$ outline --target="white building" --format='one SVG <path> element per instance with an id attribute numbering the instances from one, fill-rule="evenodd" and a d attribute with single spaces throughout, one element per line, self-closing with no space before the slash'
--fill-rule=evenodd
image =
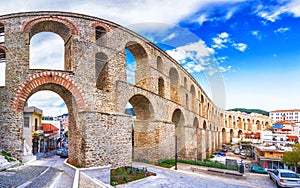
<path id="1" fill-rule="evenodd" d="M 274 146 L 274 150 L 275 148 L 277 149 L 283 147 L 285 147 L 287 143 L 287 135 L 285 134 L 280 134 L 272 133 L 272 131 L 262 131 L 261 134 L 261 143 L 265 146 Z"/>
<path id="2" fill-rule="evenodd" d="M 280 110 L 270 111 L 269 115 L 269 119 L 270 119 L 275 122 L 282 121 L 286 120 L 289 121 L 296 123 L 296 122 L 300 122 L 300 109 L 292 109 L 288 110 Z"/>

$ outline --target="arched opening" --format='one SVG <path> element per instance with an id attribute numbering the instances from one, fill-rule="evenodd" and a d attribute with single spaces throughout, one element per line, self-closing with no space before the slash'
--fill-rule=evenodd
<path id="1" fill-rule="evenodd" d="M 261 129 L 261 124 L 259 120 L 257 120 L 256 123 L 257 131 L 261 131 L 262 127 Z"/>
<path id="2" fill-rule="evenodd" d="M 206 153 L 206 158 L 209 157 L 210 153 L 209 140 L 209 136 L 210 138 L 209 132 L 206 121 L 204 121 L 203 124 L 204 135 L 205 139 L 204 138 L 205 142 L 204 144 Z"/>
<path id="3" fill-rule="evenodd" d="M 162 77 L 159 77 L 158 82 L 158 92 L 159 96 L 164 97 L 164 93 L 165 89 L 164 81 Z"/>
<path id="4" fill-rule="evenodd" d="M 234 136 L 234 134 L 233 129 L 230 129 L 230 143 L 231 143 Z"/>
<path id="5" fill-rule="evenodd" d="M 22 137 L 23 135 L 23 156 L 24 156 L 23 160 L 30 159 L 31 154 L 36 155 L 38 159 L 46 156 L 53 152 L 57 149 L 61 148 L 68 152 L 68 110 L 64 101 L 59 95 L 51 91 L 42 90 L 44 91 L 39 91 L 31 95 L 28 99 L 23 111 L 24 115 L 24 123 Z"/>
<path id="6" fill-rule="evenodd" d="M 185 105 L 188 110 L 189 108 L 189 97 L 187 92 L 186 95 L 185 100 L 186 98 Z"/>
<path id="7" fill-rule="evenodd" d="M 195 117 L 193 123 L 193 127 L 198 128 L 199 126 L 198 118 Z"/>
<path id="8" fill-rule="evenodd" d="M 62 38 L 57 34 L 49 32 L 40 32 L 42 33 L 38 33 L 31 38 L 30 43 L 30 69 L 41 69 L 64 70 L 65 66 L 64 65 L 64 42 Z"/>
<path id="9" fill-rule="evenodd" d="M 224 127 L 222 130 L 222 143 L 225 144 L 226 142 L 226 129 Z"/>
<path id="10" fill-rule="evenodd" d="M 74 31 L 67 26 L 74 27 L 66 24 L 59 21 L 53 21 L 50 17 L 48 21 L 33 22 L 35 21 L 30 22 L 30 24 L 26 25 L 24 30 L 29 33 L 30 47 L 30 69 L 51 69 L 73 71 L 73 56 L 72 52 L 73 36 Z M 56 36 L 59 34 L 60 38 Z M 46 56 L 44 54 L 46 50 Z M 36 36 L 36 34 L 40 34 Z"/>
<path id="11" fill-rule="evenodd" d="M 4 50 L 0 48 L 0 87 L 3 86 L 5 86 L 6 69 L 6 54 Z"/>
<path id="12" fill-rule="evenodd" d="M 144 88 L 148 86 L 149 78 L 148 56 L 144 48 L 139 44 L 135 42 L 128 42 L 125 46 L 126 63 L 127 77 L 127 82 L 141 87 Z"/>
<path id="13" fill-rule="evenodd" d="M 161 72 L 162 74 L 164 72 L 163 68 L 163 64 L 162 59 L 159 55 L 157 58 L 157 70 Z"/>
<path id="14" fill-rule="evenodd" d="M 174 123 L 175 127 L 175 135 L 177 136 L 178 142 L 177 146 L 178 156 L 180 157 L 184 157 L 185 143 L 185 135 L 184 130 L 185 120 L 182 111 L 180 109 L 176 109 L 173 113 L 171 122 L 172 121 Z"/>
<path id="15" fill-rule="evenodd" d="M 179 79 L 179 75 L 176 69 L 172 67 L 169 72 L 170 86 L 170 96 L 171 100 L 179 103 L 180 102 L 178 94 L 178 87 Z"/>
<path id="16" fill-rule="evenodd" d="M 230 114 L 228 117 L 228 122 L 229 126 L 228 127 L 232 128 L 233 124 L 232 123 L 232 116 Z"/>
<path id="17" fill-rule="evenodd" d="M 28 154 L 28 147 L 25 143 L 31 143 L 33 150 L 29 154 L 35 153 L 39 155 L 44 152 L 50 152 L 58 146 L 58 136 L 55 139 L 54 132 L 59 130 L 54 129 L 55 125 L 44 125 L 46 126 L 45 130 L 41 131 L 41 123 L 37 115 L 39 110 L 33 109 L 35 115 L 32 119 L 28 118 L 27 104 L 32 105 L 36 105 L 43 110 L 46 106 L 49 110 L 49 115 L 54 115 L 53 113 L 54 109 L 59 108 L 58 113 L 65 114 L 66 110 L 68 115 L 67 128 L 68 151 L 69 163 L 75 165 L 82 165 L 82 161 L 80 161 L 80 157 L 83 155 L 81 150 L 82 144 L 78 139 L 78 135 L 81 134 L 76 124 L 77 115 L 77 105 L 73 96 L 71 92 L 67 89 L 64 86 L 49 82 L 49 83 L 39 85 L 32 89 L 26 99 L 27 103 L 26 101 L 24 108 L 24 127 L 28 126 L 28 121 L 32 120 L 32 125 L 30 130 L 33 131 L 32 135 L 33 142 L 24 135 L 25 141 L 23 138 L 23 156 L 26 160 L 26 154 Z M 58 103 L 53 101 L 53 92 L 55 93 L 55 97 L 60 99 Z M 23 134 L 28 134 L 28 128 L 26 133 L 26 130 Z M 33 110 L 29 108 L 29 113 Z M 45 111 L 45 115 L 47 115 L 47 111 Z M 48 93 L 52 93 L 52 95 Z"/>
<path id="18" fill-rule="evenodd" d="M 153 146 L 154 142 L 152 136 L 152 132 L 148 132 L 147 127 L 148 127 L 150 122 L 153 117 L 154 113 L 152 105 L 149 99 L 142 95 L 138 94 L 131 97 L 128 102 L 125 108 L 125 114 L 131 115 L 132 117 L 132 158 L 135 159 L 145 159 L 150 160 L 150 159 L 146 157 L 150 156 L 149 153 L 149 146 Z"/>
<path id="19" fill-rule="evenodd" d="M 102 26 L 97 26 L 95 29 L 95 37 L 97 41 L 99 39 L 106 34 L 106 32 L 105 28 L 101 27 Z"/>
<path id="20" fill-rule="evenodd" d="M 4 24 L 0 23 L 0 43 L 6 42 L 5 41 L 5 31 Z"/>
<path id="21" fill-rule="evenodd" d="M 192 96 L 192 111 L 194 111 L 195 113 L 196 109 L 196 91 L 194 85 L 191 85 L 190 91 Z"/>
<path id="22" fill-rule="evenodd" d="M 238 133 L 238 138 L 241 139 L 242 134 L 243 136 L 243 131 L 241 130 L 239 130 Z"/>
<path id="23" fill-rule="evenodd" d="M 136 81 L 136 75 L 135 77 L 136 67 L 136 61 L 132 53 L 127 49 L 125 49 L 126 61 L 126 80 L 128 84 L 130 84 L 135 85 Z"/>
<path id="24" fill-rule="evenodd" d="M 187 79 L 188 78 L 184 77 L 184 88 L 188 89 L 187 88 Z"/>
<path id="25" fill-rule="evenodd" d="M 105 53 L 99 52 L 95 54 L 95 69 L 96 87 L 101 90 L 102 90 L 107 86 L 108 78 L 108 65 L 107 60 L 108 62 L 108 58 Z"/>
<path id="26" fill-rule="evenodd" d="M 247 129 L 248 131 L 252 131 L 252 124 L 250 119 L 247 119 Z"/>
<path id="27" fill-rule="evenodd" d="M 241 116 L 240 118 L 239 116 L 237 121 L 238 123 L 238 128 L 241 129 L 243 128 Z"/>

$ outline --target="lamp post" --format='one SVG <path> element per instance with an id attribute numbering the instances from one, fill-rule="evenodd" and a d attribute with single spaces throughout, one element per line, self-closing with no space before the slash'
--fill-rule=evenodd
<path id="1" fill-rule="evenodd" d="M 177 135 L 175 135 L 175 170 L 177 170 L 177 163 L 178 159 L 177 150 Z"/>

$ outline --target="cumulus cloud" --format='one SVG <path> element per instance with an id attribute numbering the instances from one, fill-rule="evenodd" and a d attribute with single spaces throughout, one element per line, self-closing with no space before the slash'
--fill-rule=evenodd
<path id="1" fill-rule="evenodd" d="M 33 69 L 47 69 L 64 70 L 64 43 L 63 39 L 56 34 L 47 32 L 43 32 L 36 35 L 31 39 L 30 52 L 30 68 Z"/>
<path id="2" fill-rule="evenodd" d="M 236 49 L 242 52 L 244 52 L 246 50 L 247 46 L 247 44 L 241 43 L 233 43 L 232 46 Z"/>
<path id="3" fill-rule="evenodd" d="M 263 36 L 260 31 L 256 31 L 258 30 L 254 31 L 250 31 L 252 32 L 250 33 L 258 39 L 260 40 L 264 37 Z"/>
<path id="4" fill-rule="evenodd" d="M 31 96 L 28 100 L 28 106 L 34 106 L 42 110 L 43 110 L 43 116 L 56 116 L 61 115 L 65 113 L 68 113 L 68 110 L 62 98 L 57 94 L 51 91 L 39 91 Z"/>
<path id="5" fill-rule="evenodd" d="M 189 44 L 182 46 L 176 48 L 171 50 L 167 50 L 166 52 L 181 64 L 189 73 L 205 71 L 210 75 L 211 75 L 217 72 L 225 72 L 231 69 L 231 66 L 225 67 L 227 68 L 219 66 L 220 62 L 221 62 L 227 58 L 225 57 L 220 57 L 220 59 L 214 57 L 215 51 L 214 49 L 207 46 L 204 41 L 200 40 L 197 42 L 189 43 Z M 221 35 L 222 37 L 226 37 L 225 35 Z"/>
<path id="6" fill-rule="evenodd" d="M 292 0 L 288 1 L 278 1 L 278 3 L 277 4 L 263 5 L 262 4 L 258 5 L 255 11 L 256 14 L 266 20 L 272 22 L 274 22 L 279 19 L 285 14 L 289 14 L 294 16 L 295 17 L 300 17 L 300 1 L 298 0 Z"/>
<path id="7" fill-rule="evenodd" d="M 273 32 L 277 33 L 284 33 L 290 30 L 289 28 L 285 27 L 286 28 L 280 27 L 282 28 L 279 28 Z"/>
<path id="8" fill-rule="evenodd" d="M 162 38 L 162 42 L 168 41 L 174 39 L 176 37 L 176 33 L 172 32 L 174 33 L 169 34 L 168 36 L 163 39 Z"/>
<path id="9" fill-rule="evenodd" d="M 225 32 L 222 33 L 217 35 L 219 36 L 212 38 L 212 39 L 214 43 L 212 46 L 214 48 L 220 49 L 224 48 L 228 48 L 227 47 L 225 44 L 229 42 L 229 34 Z"/>

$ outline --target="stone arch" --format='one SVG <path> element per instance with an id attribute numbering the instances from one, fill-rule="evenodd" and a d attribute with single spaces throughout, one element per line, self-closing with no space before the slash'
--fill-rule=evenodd
<path id="1" fill-rule="evenodd" d="M 99 52 L 95 54 L 95 70 L 96 88 L 102 90 L 106 87 L 108 83 L 107 84 L 108 72 L 108 62 L 107 64 L 108 59 L 107 55 L 105 53 Z"/>
<path id="2" fill-rule="evenodd" d="M 162 74 L 164 71 L 163 68 L 164 70 L 163 65 L 162 58 L 159 56 L 157 58 L 157 70 L 161 72 Z"/>
<path id="3" fill-rule="evenodd" d="M 232 116 L 230 114 L 228 117 L 228 127 L 232 128 Z"/>
<path id="4" fill-rule="evenodd" d="M 84 111 L 86 108 L 86 100 L 84 99 L 84 95 L 83 91 L 79 89 L 77 85 L 74 81 L 71 76 L 64 74 L 60 72 L 52 71 L 47 71 L 35 74 L 30 77 L 21 85 L 19 87 L 14 98 L 12 110 L 15 111 L 22 111 L 25 105 L 26 99 L 31 95 L 33 90 L 37 88 L 39 86 L 46 84 L 55 84 L 61 86 L 71 93 L 78 106 L 78 111 Z"/>
<path id="5" fill-rule="evenodd" d="M 178 94 L 178 87 L 179 79 L 179 75 L 177 71 L 174 67 L 172 67 L 169 72 L 170 86 L 170 96 L 171 100 L 179 103 L 180 102 Z"/>
<path id="6" fill-rule="evenodd" d="M 106 32 L 108 32 L 112 31 L 112 30 L 109 25 L 106 24 L 102 22 L 93 21 L 95 22 L 91 22 L 89 25 L 89 26 L 94 28 L 99 27 L 100 27 L 104 28 Z"/>
<path id="7" fill-rule="evenodd" d="M 49 16 L 41 16 L 30 19 L 25 22 L 22 26 L 22 31 L 25 32 L 30 32 L 30 36 L 32 36 L 37 33 L 31 33 L 34 26 L 44 22 L 57 23 L 58 23 L 58 25 L 65 27 L 63 30 L 69 31 L 65 34 L 70 34 L 79 35 L 80 33 L 78 28 L 76 24 L 72 21 L 66 18 L 58 16 L 51 15 Z M 53 28 L 49 30 L 51 30 L 56 33 L 57 32 L 62 34 L 62 38 L 66 39 L 62 33 L 57 31 L 60 28 Z"/>
<path id="8" fill-rule="evenodd" d="M 172 121 L 175 125 L 175 135 L 177 136 L 178 140 L 177 149 L 178 147 L 178 154 L 179 158 L 183 158 L 185 155 L 184 151 L 185 149 L 185 134 L 184 130 L 185 121 L 184 116 L 181 110 L 180 109 L 176 109 L 173 113 L 172 117 Z"/>
<path id="9" fill-rule="evenodd" d="M 243 128 L 242 121 L 241 117 L 238 117 L 237 121 L 238 125 L 237 125 L 239 129 L 242 129 Z"/>
<path id="10" fill-rule="evenodd" d="M 234 136 L 234 132 L 233 129 L 230 129 L 230 141 L 231 143 Z"/>
<path id="11" fill-rule="evenodd" d="M 147 86 L 151 83 L 147 83 L 147 81 L 149 73 L 148 59 L 148 55 L 146 51 L 142 45 L 134 41 L 130 41 L 126 43 L 125 48 L 126 49 L 134 56 L 136 65 L 136 70 L 134 75 L 135 79 L 135 85 L 139 86 L 143 88 L 147 88 Z"/>
<path id="12" fill-rule="evenodd" d="M 259 132 L 262 128 L 261 125 L 261 123 L 258 119 L 256 122 L 256 128 Z"/>
<path id="13" fill-rule="evenodd" d="M 158 80 L 158 92 L 159 96 L 164 97 L 165 89 L 164 79 L 161 77 L 159 77 Z"/>
<path id="14" fill-rule="evenodd" d="M 191 85 L 190 91 L 192 96 L 192 101 L 191 99 L 192 105 L 192 111 L 194 111 L 195 113 L 196 109 L 196 91 L 194 85 Z"/>
<path id="15" fill-rule="evenodd" d="M 29 35 L 29 39 L 28 43 L 30 44 L 30 41 L 33 36 L 39 33 L 44 32 L 50 32 L 54 33 L 58 35 L 63 39 L 64 43 L 64 70 L 73 70 L 73 58 L 72 51 L 73 35 L 79 35 L 79 31 L 76 25 L 71 21 L 65 18 L 57 16 L 41 16 L 43 17 L 39 17 L 31 19 L 27 21 L 23 24 L 22 29 L 23 32 L 27 32 Z"/>
<path id="16" fill-rule="evenodd" d="M 252 131 L 252 124 L 250 119 L 248 117 L 247 122 L 247 129 L 248 131 Z"/>
<path id="17" fill-rule="evenodd" d="M 184 88 L 187 88 L 187 79 L 188 78 L 184 77 Z"/>
<path id="18" fill-rule="evenodd" d="M 152 105 L 149 99 L 143 95 L 139 94 L 133 96 L 129 99 L 129 103 L 133 106 L 135 113 L 137 121 L 138 120 L 151 120 L 154 116 L 154 110 Z"/>
<path id="19" fill-rule="evenodd" d="M 223 144 L 226 143 L 226 129 L 224 128 L 222 128 L 222 142 Z"/>
<path id="20" fill-rule="evenodd" d="M 203 123 L 203 130 L 207 130 L 207 124 L 205 120 Z"/>
<path id="21" fill-rule="evenodd" d="M 238 138 L 241 138 L 242 134 L 243 136 L 243 131 L 241 130 L 239 130 L 238 133 Z"/>
<path id="22" fill-rule="evenodd" d="M 186 93 L 185 98 L 186 99 L 185 104 L 186 108 L 189 109 L 189 98 L 188 93 Z"/>
<path id="23" fill-rule="evenodd" d="M 4 42 L 5 40 L 5 29 L 4 22 L 3 24 L 0 20 L 0 43 Z"/>
<path id="24" fill-rule="evenodd" d="M 197 117 L 195 117 L 193 123 L 193 127 L 198 128 L 199 126 L 199 122 Z"/>

